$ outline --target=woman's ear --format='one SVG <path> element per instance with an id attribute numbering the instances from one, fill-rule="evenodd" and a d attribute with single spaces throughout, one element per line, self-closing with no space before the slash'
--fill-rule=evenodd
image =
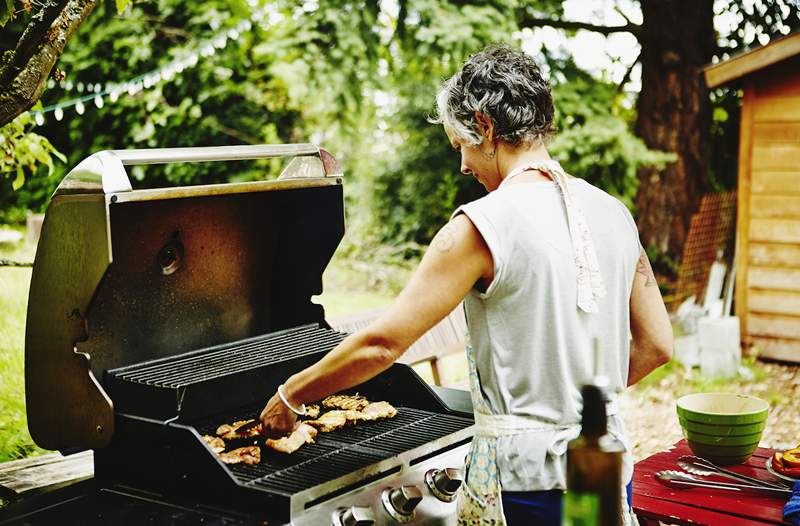
<path id="1" fill-rule="evenodd" d="M 494 127 L 492 119 L 490 117 L 483 113 L 476 111 L 475 114 L 475 119 L 478 125 L 478 130 L 484 138 L 489 140 L 491 143 L 494 139 Z"/>

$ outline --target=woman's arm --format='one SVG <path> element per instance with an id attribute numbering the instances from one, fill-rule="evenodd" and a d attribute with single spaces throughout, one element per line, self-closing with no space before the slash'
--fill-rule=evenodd
<path id="1" fill-rule="evenodd" d="M 633 284 L 630 301 L 631 331 L 633 339 L 631 345 L 628 378 L 628 386 L 633 385 L 643 378 L 653 370 L 671 359 L 673 347 L 673 336 L 671 324 L 651 267 L 645 251 L 641 249 Z"/>
<path id="2" fill-rule="evenodd" d="M 457 216 L 438 232 L 409 283 L 383 315 L 366 328 L 348 337 L 318 362 L 290 377 L 284 384 L 284 394 L 293 406 L 316 400 L 367 381 L 386 369 L 405 352 L 408 347 L 452 311 L 478 281 L 482 279 L 488 284 L 493 276 L 493 261 L 489 250 L 480 234 L 468 218 L 462 214 Z M 294 423 L 294 416 L 275 395 L 268 403 L 261 415 L 261 420 L 267 433 L 274 434 L 286 433 Z"/>

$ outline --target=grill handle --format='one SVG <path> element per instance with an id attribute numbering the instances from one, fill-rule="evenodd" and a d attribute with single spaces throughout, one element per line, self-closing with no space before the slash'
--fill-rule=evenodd
<path id="1" fill-rule="evenodd" d="M 180 162 L 196 162 L 242 160 L 303 155 L 321 155 L 322 150 L 314 144 L 305 143 L 305 144 L 250 145 L 228 146 L 141 149 L 124 149 L 111 151 L 126 166 L 152 164 L 164 164 Z"/>

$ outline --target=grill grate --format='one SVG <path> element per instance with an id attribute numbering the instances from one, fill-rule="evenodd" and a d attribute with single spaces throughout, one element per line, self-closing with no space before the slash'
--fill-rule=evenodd
<path id="1" fill-rule="evenodd" d="M 299 492 L 421 446 L 471 426 L 474 422 L 468 418 L 405 407 L 397 407 L 398 413 L 394 418 L 376 422 L 366 422 L 329 433 L 320 433 L 315 444 L 306 445 L 292 455 L 286 455 L 262 447 L 261 463 L 257 465 L 232 465 L 228 467 L 241 483 L 262 489 L 283 492 Z M 220 421 L 218 417 L 213 423 L 207 419 L 194 425 L 200 434 L 213 434 L 216 426 Z M 227 417 L 230 421 L 255 418 L 260 408 L 250 408 L 233 417 Z"/>
<path id="2" fill-rule="evenodd" d="M 116 380 L 151 386 L 173 389 L 232 375 L 257 368 L 323 351 L 329 351 L 345 338 L 345 334 L 333 330 L 320 328 L 315 324 L 300 327 L 236 342 L 122 368 L 108 372 Z"/>

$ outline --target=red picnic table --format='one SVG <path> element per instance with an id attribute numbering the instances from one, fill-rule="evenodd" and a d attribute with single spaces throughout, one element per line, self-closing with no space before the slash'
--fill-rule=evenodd
<path id="1" fill-rule="evenodd" d="M 656 472 L 668 469 L 678 469 L 677 460 L 680 456 L 693 454 L 684 440 L 680 440 L 670 450 L 657 453 L 635 464 L 633 483 L 633 508 L 642 526 L 656 526 L 661 522 L 666 524 L 722 526 L 748 526 L 789 524 L 782 520 L 783 507 L 788 498 L 769 495 L 765 493 L 739 492 L 701 488 L 675 489 L 667 487 L 653 477 Z M 744 464 L 726 468 L 736 472 L 770 482 L 778 480 L 766 470 L 766 463 L 776 450 L 766 448 L 758 448 L 754 455 Z"/>

